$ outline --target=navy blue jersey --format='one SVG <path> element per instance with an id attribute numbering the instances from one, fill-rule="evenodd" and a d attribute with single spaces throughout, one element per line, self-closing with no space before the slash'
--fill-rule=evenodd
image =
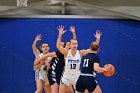
<path id="1" fill-rule="evenodd" d="M 52 70 L 56 72 L 61 72 L 59 73 L 63 72 L 65 64 L 64 57 L 64 55 L 59 51 L 54 52 L 56 53 L 57 57 L 55 57 L 53 58 L 50 66 L 50 70 Z"/>
<path id="2" fill-rule="evenodd" d="M 84 56 L 82 58 L 80 66 L 81 73 L 88 74 L 93 74 L 94 68 L 93 69 L 94 63 L 99 63 L 100 58 L 99 57 L 96 53 L 89 53 Z"/>

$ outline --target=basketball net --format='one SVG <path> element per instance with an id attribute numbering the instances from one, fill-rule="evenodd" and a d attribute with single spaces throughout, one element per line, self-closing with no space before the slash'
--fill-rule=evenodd
<path id="1" fill-rule="evenodd" d="M 27 1 L 29 0 L 17 0 L 17 6 L 22 7 L 27 7 Z"/>

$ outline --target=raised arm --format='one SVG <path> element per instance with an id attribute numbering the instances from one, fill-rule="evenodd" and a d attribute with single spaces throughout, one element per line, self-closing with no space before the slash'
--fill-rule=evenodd
<path id="1" fill-rule="evenodd" d="M 100 38 L 102 34 L 100 30 L 96 30 L 96 34 L 94 34 L 94 35 L 96 39 L 96 42 L 99 46 Z"/>
<path id="2" fill-rule="evenodd" d="M 40 53 L 36 46 L 38 41 L 41 40 L 42 37 L 41 34 L 37 34 L 37 35 L 32 45 L 32 47 L 33 53 L 35 54 L 36 58 Z"/>
<path id="3" fill-rule="evenodd" d="M 76 37 L 75 26 L 70 26 L 70 29 L 69 29 L 71 32 L 73 36 L 73 39 L 78 39 Z"/>
<path id="4" fill-rule="evenodd" d="M 59 51 L 63 54 L 66 55 L 67 54 L 67 50 L 61 46 L 61 42 L 62 36 L 66 31 L 65 29 L 64 31 L 64 26 L 60 25 L 58 29 L 59 32 L 59 36 L 58 37 L 56 46 Z"/>
<path id="5" fill-rule="evenodd" d="M 94 35 L 96 39 L 96 41 L 95 41 L 98 46 L 99 46 L 100 38 L 102 34 L 100 30 L 96 30 L 96 34 L 94 34 Z M 86 50 L 80 50 L 80 53 L 81 57 L 85 55 L 91 51 L 92 50 L 88 49 Z M 92 43 L 93 43 L 93 42 L 92 41 Z"/>

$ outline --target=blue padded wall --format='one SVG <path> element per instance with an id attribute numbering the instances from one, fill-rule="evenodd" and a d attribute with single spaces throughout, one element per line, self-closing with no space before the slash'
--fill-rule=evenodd
<path id="1" fill-rule="evenodd" d="M 56 41 L 58 34 L 57 29 L 58 25 L 64 25 L 67 31 L 64 35 L 62 40 L 65 42 L 69 40 L 72 36 L 69 30 L 69 26 L 74 25 L 76 29 L 77 38 L 79 43 L 78 49 L 87 49 L 92 41 L 95 41 L 94 34 L 97 29 L 102 30 L 102 35 L 100 45 L 99 54 L 101 58 L 100 66 L 102 66 L 105 64 L 110 63 L 114 65 L 116 69 L 115 75 L 111 77 L 106 77 L 99 73 L 96 78 L 103 92 L 104 93 L 140 93 L 140 71 L 138 70 L 140 67 L 140 22 L 138 21 L 126 19 L 87 19 L 65 18 L 66 19 L 58 18 L 8 18 L 2 19 L 1 17 L 0 22 L 0 73 L 1 71 L 0 78 L 0 93 L 34 93 L 36 88 L 35 84 L 33 67 L 34 55 L 31 48 L 33 41 L 37 34 L 42 34 L 42 41 L 48 43 L 50 47 L 50 52 L 56 50 Z M 39 46 L 40 41 L 37 46 Z"/>

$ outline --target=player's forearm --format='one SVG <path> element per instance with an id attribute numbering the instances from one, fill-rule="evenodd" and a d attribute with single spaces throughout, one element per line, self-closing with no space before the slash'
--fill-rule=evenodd
<path id="1" fill-rule="evenodd" d="M 59 35 L 57 41 L 57 45 L 56 45 L 58 49 L 60 49 L 58 48 L 62 45 L 61 44 L 62 35 Z"/>
<path id="2" fill-rule="evenodd" d="M 35 55 L 35 56 L 39 55 L 39 51 L 36 46 L 37 44 L 37 40 L 34 40 L 33 45 L 32 43 L 32 48 L 33 52 Z"/>
<path id="3" fill-rule="evenodd" d="M 78 39 L 76 37 L 76 33 L 74 32 L 72 32 L 73 38 L 74 39 Z"/>
<path id="4" fill-rule="evenodd" d="M 44 64 L 44 59 L 45 61 L 48 57 L 48 55 L 46 54 L 42 56 L 39 60 L 39 61 L 43 61 Z"/>
<path id="5" fill-rule="evenodd" d="M 100 40 L 100 38 L 96 38 L 96 42 L 99 46 Z"/>
<path id="6" fill-rule="evenodd" d="M 35 61 L 34 64 L 34 68 L 37 69 L 41 67 L 45 62 L 46 57 L 42 56 L 42 57 Z"/>
<path id="7" fill-rule="evenodd" d="M 105 70 L 105 68 L 99 67 L 94 70 L 98 73 L 103 73 Z"/>
<path id="8" fill-rule="evenodd" d="M 37 70 L 38 69 L 43 65 L 45 61 L 40 61 L 40 63 L 36 65 L 34 65 L 34 70 Z"/>
<path id="9" fill-rule="evenodd" d="M 37 39 L 36 41 L 35 39 L 32 45 L 33 50 L 35 48 L 36 48 L 37 43 Z"/>

